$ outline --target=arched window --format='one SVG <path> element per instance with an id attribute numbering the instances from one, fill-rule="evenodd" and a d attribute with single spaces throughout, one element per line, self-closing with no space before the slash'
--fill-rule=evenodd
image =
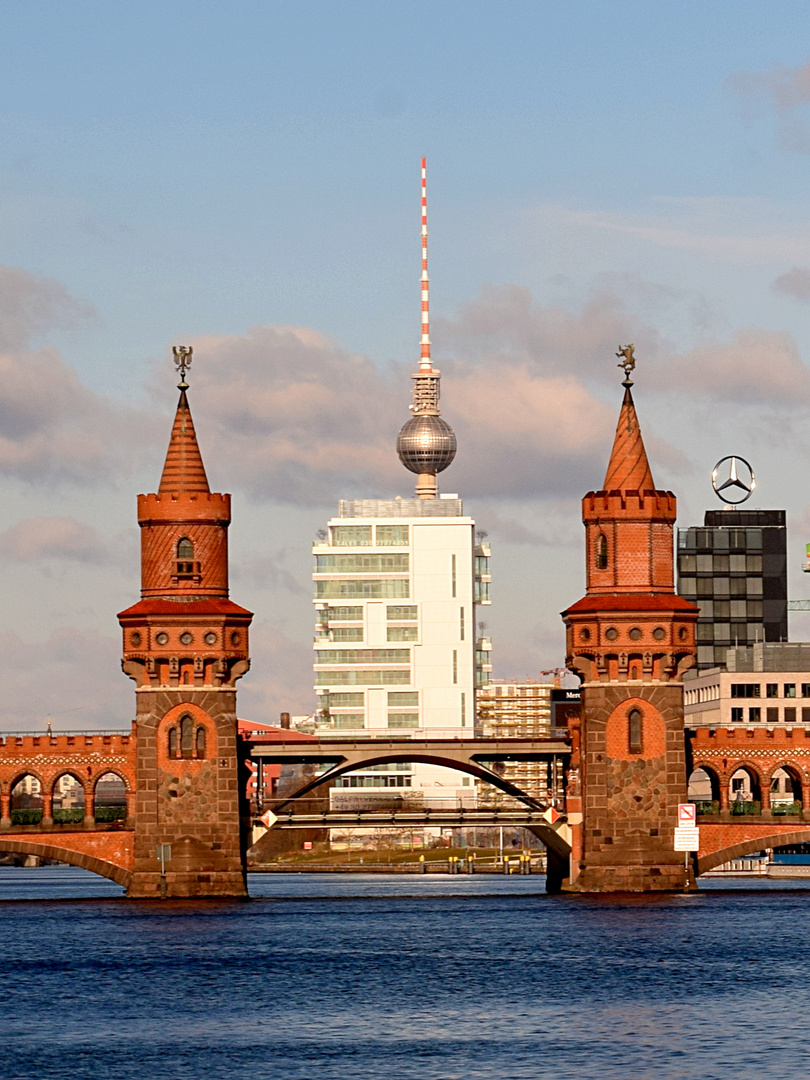
<path id="1" fill-rule="evenodd" d="M 178 756 L 177 735 L 177 729 L 173 727 L 169 729 L 168 736 L 168 755 L 171 760 Z"/>
<path id="2" fill-rule="evenodd" d="M 600 533 L 597 539 L 596 550 L 596 569 L 606 569 L 608 565 L 608 552 L 607 539 L 605 535 Z"/>
<path id="3" fill-rule="evenodd" d="M 629 750 L 632 753 L 641 753 L 643 749 L 642 720 L 642 713 L 637 709 L 632 709 L 628 716 Z"/>
<path id="4" fill-rule="evenodd" d="M 176 547 L 176 572 L 178 577 L 192 577 L 198 572 L 194 559 L 194 546 L 191 540 L 187 536 L 178 540 Z"/>
<path id="5" fill-rule="evenodd" d="M 180 719 L 180 756 L 183 758 L 192 758 L 193 734 L 193 722 L 191 716 L 185 715 Z"/>
<path id="6" fill-rule="evenodd" d="M 205 758 L 206 740 L 206 735 L 204 727 L 198 727 L 196 734 L 196 757 L 200 759 Z"/>

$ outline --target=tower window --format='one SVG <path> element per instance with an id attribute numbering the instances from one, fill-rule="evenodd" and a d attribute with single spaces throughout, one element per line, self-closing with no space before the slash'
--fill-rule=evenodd
<path id="1" fill-rule="evenodd" d="M 177 728 L 171 727 L 168 733 L 168 755 L 171 760 L 177 757 Z"/>
<path id="2" fill-rule="evenodd" d="M 628 716 L 629 750 L 632 753 L 641 753 L 643 749 L 642 730 L 642 713 L 637 709 L 632 709 Z"/>
<path id="3" fill-rule="evenodd" d="M 183 758 L 191 758 L 192 754 L 193 722 L 191 716 L 185 715 L 180 719 L 180 756 Z"/>
<path id="4" fill-rule="evenodd" d="M 596 549 L 596 568 L 602 570 L 607 568 L 608 564 L 608 551 L 607 540 L 604 534 L 600 534 L 597 540 Z"/>
<path id="5" fill-rule="evenodd" d="M 206 742 L 205 729 L 202 727 L 198 727 L 196 734 L 196 758 L 205 758 Z"/>
<path id="6" fill-rule="evenodd" d="M 179 578 L 190 578 L 199 574 L 199 564 L 194 561 L 194 546 L 191 540 L 186 537 L 182 537 L 177 543 L 176 548 L 176 576 Z"/>

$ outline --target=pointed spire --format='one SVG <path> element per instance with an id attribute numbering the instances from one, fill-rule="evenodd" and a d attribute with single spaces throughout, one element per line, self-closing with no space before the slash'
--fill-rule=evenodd
<path id="1" fill-rule="evenodd" d="M 187 399 L 185 387 L 182 387 L 159 488 L 159 494 L 172 492 L 201 493 L 209 493 L 210 491 Z"/>
<path id="2" fill-rule="evenodd" d="M 619 490 L 654 491 L 655 486 L 646 453 L 628 379 L 625 383 L 625 393 L 610 459 L 603 487 L 607 491 Z"/>

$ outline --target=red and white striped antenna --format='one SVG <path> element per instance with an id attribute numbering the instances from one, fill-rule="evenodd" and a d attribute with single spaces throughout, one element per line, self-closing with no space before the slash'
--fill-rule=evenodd
<path id="1" fill-rule="evenodd" d="M 421 334 L 421 348 L 419 369 L 420 373 L 432 372 L 429 329 L 429 287 L 427 241 L 427 207 L 426 184 L 426 158 L 422 157 L 421 162 L 421 231 L 422 253 L 421 290 L 421 317 L 422 321 Z"/>

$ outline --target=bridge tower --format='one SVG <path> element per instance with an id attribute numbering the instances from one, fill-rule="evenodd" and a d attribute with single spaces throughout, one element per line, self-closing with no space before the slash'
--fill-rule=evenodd
<path id="1" fill-rule="evenodd" d="M 655 486 L 644 446 L 631 390 L 632 346 L 629 359 L 625 364 L 624 397 L 604 485 L 583 498 L 583 520 L 586 531 L 586 596 L 562 613 L 567 633 L 567 663 L 582 679 L 581 729 L 575 733 L 567 800 L 573 847 L 569 878 L 561 883 L 564 889 L 586 892 L 682 890 L 686 885 L 683 855 L 672 850 L 678 803 L 686 800 L 686 782 L 682 675 L 694 663 L 697 608 L 674 591 L 673 528 L 676 517 L 676 496 Z"/>
<path id="2" fill-rule="evenodd" d="M 248 632 L 253 614 L 229 600 L 227 530 L 231 520 L 230 495 L 210 491 L 188 403 L 185 376 L 192 350 L 181 348 L 174 351 L 181 375 L 180 396 L 158 492 L 138 496 L 138 519 L 141 531 L 141 600 L 117 615 L 123 631 L 123 671 L 136 682 L 137 790 L 134 861 L 129 897 L 245 896 L 243 800 L 237 753 L 236 680 L 249 669 Z M 158 846 L 164 847 L 165 875 L 161 874 Z"/>

